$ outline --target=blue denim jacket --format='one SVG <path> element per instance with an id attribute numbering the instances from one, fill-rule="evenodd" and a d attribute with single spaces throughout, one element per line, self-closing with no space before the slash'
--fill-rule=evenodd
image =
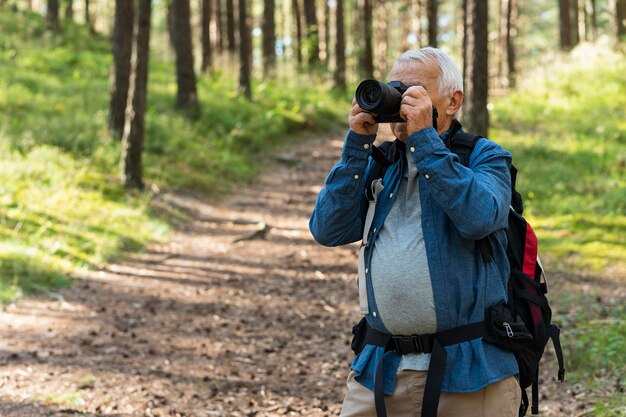
<path id="1" fill-rule="evenodd" d="M 506 256 L 506 229 L 511 194 L 510 173 L 511 154 L 488 139 L 478 141 L 470 157 L 469 167 L 462 166 L 457 155 L 449 151 L 433 127 L 412 133 L 406 140 L 406 151 L 413 156 L 419 172 L 420 201 L 422 209 L 421 220 L 434 296 L 438 331 L 449 329 L 483 320 L 485 308 L 506 300 L 509 266 Z M 375 136 L 360 135 L 350 131 L 346 138 L 340 159 L 331 170 L 319 195 L 310 220 L 310 229 L 317 242 L 326 246 L 336 246 L 356 242 L 362 238 L 368 202 L 364 190 L 367 174 L 373 163 L 370 155 Z M 513 353 L 475 339 L 470 341 L 446 347 L 448 358 L 442 390 L 448 392 L 473 392 L 519 372 Z M 383 179 L 384 189 L 378 199 L 375 216 L 370 231 L 370 247 L 365 256 L 366 278 L 369 312 L 366 317 L 369 325 L 380 331 L 388 333 L 378 314 L 369 272 L 373 245 L 391 207 L 406 164 L 406 158 L 401 157 L 385 171 Z M 373 390 L 375 369 L 383 356 L 385 361 L 384 392 L 390 396 L 395 386 L 395 374 L 400 361 L 399 355 L 393 352 L 384 353 L 383 348 L 367 345 L 353 362 L 357 381 Z M 494 262 L 484 263 L 476 241 L 490 234 Z"/>

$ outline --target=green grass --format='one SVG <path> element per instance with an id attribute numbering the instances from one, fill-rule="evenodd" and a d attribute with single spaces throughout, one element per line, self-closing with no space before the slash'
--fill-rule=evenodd
<path id="1" fill-rule="evenodd" d="M 290 83 L 254 83 L 254 103 L 238 96 L 234 69 L 229 68 L 199 77 L 198 86 L 201 109 L 197 119 L 189 120 L 174 110 L 176 85 L 174 65 L 159 58 L 167 55 L 155 48 L 150 66 L 143 163 L 148 192 L 126 193 L 118 177 L 120 144 L 107 133 L 109 74 L 112 60 L 109 41 L 91 36 L 83 26 L 64 23 L 62 35 L 54 36 L 46 32 L 43 17 L 34 13 L 13 12 L 8 6 L 0 7 L 0 182 L 0 302 L 5 302 L 41 288 L 53 288 L 69 284 L 68 277 L 79 268 L 99 266 L 126 250 L 139 250 L 150 242 L 166 240 L 171 219 L 151 205 L 154 190 L 183 188 L 218 196 L 247 181 L 258 172 L 269 152 L 298 138 L 303 130 L 322 130 L 333 126 L 347 113 L 347 100 L 304 78 L 294 76 Z"/>
<path id="2" fill-rule="evenodd" d="M 541 251 L 548 255 L 555 266 L 562 270 L 578 269 L 600 272 L 612 269 L 626 275 L 626 58 L 599 47 L 583 49 L 572 57 L 565 58 L 551 66 L 552 72 L 539 74 L 527 80 L 527 86 L 503 99 L 494 102 L 492 138 L 502 144 L 514 154 L 514 163 L 519 169 L 518 188 L 525 198 L 526 210 L 525 215 L 531 220 L 540 239 Z"/>
<path id="3" fill-rule="evenodd" d="M 626 375 L 626 309 L 622 300 L 611 302 L 600 298 L 610 290 L 602 286 L 623 286 L 626 282 L 626 58 L 597 45 L 579 49 L 526 79 L 524 87 L 504 98 L 494 101 L 491 115 L 494 127 L 490 136 L 511 151 L 518 170 L 518 187 L 525 199 L 525 214 L 538 233 L 540 253 L 544 254 L 544 266 L 560 278 L 587 276 L 585 292 L 566 292 L 558 287 L 578 288 L 570 283 L 551 281 L 552 286 L 561 297 L 551 299 L 556 312 L 553 320 L 561 325 L 568 382 L 580 384 L 595 404 L 594 416 L 601 417 L 623 416 L 626 410 L 623 382 Z"/>

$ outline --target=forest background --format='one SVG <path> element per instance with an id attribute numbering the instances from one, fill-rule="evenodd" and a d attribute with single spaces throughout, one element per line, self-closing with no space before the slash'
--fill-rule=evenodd
<path id="1" fill-rule="evenodd" d="M 558 277 L 586 283 L 581 291 L 559 293 L 554 320 L 563 326 L 569 379 L 597 397 L 592 416 L 626 415 L 623 391 L 626 356 L 624 285 L 626 278 L 626 59 L 624 55 L 626 0 L 443 1 L 425 0 L 289 0 L 115 1 L 94 0 L 74 1 L 1 0 L 0 7 L 0 300 L 7 305 L 23 297 L 51 294 L 69 284 L 77 271 L 96 269 L 125 253 L 142 250 L 151 243 L 167 241 L 170 231 L 189 220 L 184 212 L 168 206 L 161 196 L 168 192 L 194 193 L 214 200 L 255 179 L 266 161 L 288 145 L 343 128 L 355 86 L 365 77 L 385 78 L 395 58 L 404 50 L 433 44 L 449 52 L 464 69 L 467 95 L 462 121 L 471 132 L 482 132 L 511 151 L 520 173 L 518 186 L 526 202 L 526 215 L 535 226 L 548 269 Z"/>

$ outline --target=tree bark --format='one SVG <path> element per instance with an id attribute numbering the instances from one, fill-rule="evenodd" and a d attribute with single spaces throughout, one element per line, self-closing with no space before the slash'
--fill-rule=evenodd
<path id="1" fill-rule="evenodd" d="M 234 0 L 226 0 L 227 25 L 228 52 L 235 54 L 236 50 L 235 21 Z"/>
<path id="2" fill-rule="evenodd" d="M 579 30 L 579 17 L 578 0 L 570 0 L 570 7 L 571 23 L 572 23 L 571 27 L 571 31 L 572 45 L 575 46 L 580 43 Z"/>
<path id="3" fill-rule="evenodd" d="M 303 38 L 302 30 L 302 26 L 301 15 L 299 5 L 299 0 L 292 0 L 292 4 L 293 12 L 295 18 L 296 40 L 295 45 L 297 61 L 298 65 L 302 65 L 303 61 L 302 48 L 302 36 Z"/>
<path id="4" fill-rule="evenodd" d="M 143 188 L 142 167 L 141 161 L 145 129 L 145 113 L 147 93 L 151 10 L 151 0 L 137 0 L 137 9 L 133 40 L 132 66 L 124 132 L 122 143 L 121 172 L 122 180 L 126 188 Z"/>
<path id="5" fill-rule="evenodd" d="M 65 17 L 66 19 L 70 21 L 73 20 L 74 13 L 73 12 L 73 0 L 66 0 Z"/>
<path id="6" fill-rule="evenodd" d="M 90 8 L 90 0 L 85 0 L 84 15 L 85 23 L 87 27 L 88 27 L 91 34 L 95 34 L 95 28 L 92 21 L 91 17 Z"/>
<path id="7" fill-rule="evenodd" d="M 626 0 L 615 0 L 615 15 L 616 37 L 618 43 L 622 42 L 626 42 Z"/>
<path id="8" fill-rule="evenodd" d="M 589 37 L 587 21 L 587 17 L 586 0 L 578 0 L 578 17 L 579 15 L 578 24 L 578 32 L 580 41 L 588 41 Z"/>
<path id="9" fill-rule="evenodd" d="M 47 4 L 46 25 L 47 30 L 57 33 L 60 31 L 59 12 L 59 0 L 48 0 Z"/>
<path id="10" fill-rule="evenodd" d="M 275 0 L 265 0 L 264 5 L 262 28 L 262 32 L 263 36 L 262 41 L 263 67 L 263 74 L 264 78 L 270 78 L 274 72 L 276 61 L 276 45 L 275 22 Z"/>
<path id="11" fill-rule="evenodd" d="M 115 11 L 114 25 L 112 37 L 113 65 L 112 72 L 110 79 L 110 91 L 111 95 L 109 109 L 109 116 L 108 127 L 112 135 L 121 140 L 125 122 L 125 114 L 129 89 L 129 83 L 131 72 L 131 61 L 133 40 L 134 16 L 134 6 L 133 1 L 125 0 L 116 0 Z"/>
<path id="12" fill-rule="evenodd" d="M 190 5 L 189 0 L 172 0 L 174 23 L 174 43 L 176 58 L 177 88 L 177 94 L 176 107 L 184 111 L 188 116 L 192 116 L 197 109 L 198 103 L 191 36 L 190 17 Z"/>
<path id="13" fill-rule="evenodd" d="M 437 47 L 438 23 L 438 0 L 427 0 L 428 31 L 428 45 L 433 47 Z"/>
<path id="14" fill-rule="evenodd" d="M 239 88 L 246 98 L 251 99 L 252 95 L 251 77 L 252 75 L 251 67 L 252 61 L 252 48 L 250 16 L 247 9 L 247 0 L 239 0 L 239 20 L 240 46 L 239 50 L 240 54 L 240 65 Z"/>
<path id="15" fill-rule="evenodd" d="M 324 29 L 324 33 L 323 46 L 324 44 L 323 57 L 324 63 L 327 68 L 330 64 L 330 59 L 331 55 L 330 50 L 330 45 L 331 29 L 330 31 L 331 21 L 330 6 L 329 1 L 325 0 L 323 3 L 324 7 L 324 23 L 323 25 Z"/>
<path id="16" fill-rule="evenodd" d="M 517 0 L 507 0 L 507 19 L 506 42 L 508 77 L 508 84 L 510 88 L 516 88 L 516 52 L 514 40 L 516 39 L 517 33 L 517 23 L 518 7 Z"/>
<path id="17" fill-rule="evenodd" d="M 560 39 L 560 47 L 562 51 L 569 51 L 573 45 L 571 35 L 570 10 L 570 4 L 569 0 L 559 0 L 559 17 Z"/>
<path id="18" fill-rule="evenodd" d="M 216 33 L 216 43 L 219 54 L 223 53 L 224 49 L 224 29 L 222 21 L 222 15 L 223 17 L 222 8 L 222 0 L 216 0 L 215 5 L 215 11 Z"/>
<path id="19" fill-rule="evenodd" d="M 201 69 L 203 72 L 208 70 L 212 65 L 212 57 L 211 34 L 212 5 L 212 0 L 201 0 L 201 38 L 202 52 Z"/>
<path id="20" fill-rule="evenodd" d="M 372 37 L 373 33 L 372 12 L 372 0 L 363 0 L 362 19 L 357 25 L 362 25 L 361 30 L 363 38 L 361 45 L 362 47 L 359 56 L 359 71 L 362 78 L 373 78 L 374 69 L 373 66 L 373 54 Z"/>
<path id="21" fill-rule="evenodd" d="M 487 136 L 489 121 L 487 108 L 488 88 L 488 15 L 487 2 L 482 0 L 467 0 L 467 49 L 466 56 L 467 62 L 464 66 L 466 70 L 465 79 L 465 93 L 464 124 L 466 131 Z"/>
<path id="22" fill-rule="evenodd" d="M 344 91 L 346 87 L 346 77 L 345 70 L 346 72 L 345 39 L 344 4 L 344 0 L 336 0 L 336 41 L 335 45 L 336 65 L 334 76 L 335 86 Z"/>
<path id="23" fill-rule="evenodd" d="M 596 0 L 590 0 L 590 10 L 591 14 L 590 15 L 591 33 L 592 39 L 595 41 L 597 38 L 597 31 L 598 27 L 597 22 L 597 7 Z"/>
<path id="24" fill-rule="evenodd" d="M 316 11 L 316 4 L 315 0 L 304 0 L 304 9 L 306 25 L 307 29 L 306 34 L 307 58 L 309 67 L 315 67 L 319 66 L 320 59 L 319 58 L 319 30 Z"/>

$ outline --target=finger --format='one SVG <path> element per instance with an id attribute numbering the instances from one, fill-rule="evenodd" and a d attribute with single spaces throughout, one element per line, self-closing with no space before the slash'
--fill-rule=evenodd
<path id="1" fill-rule="evenodd" d="M 370 113 L 364 112 L 362 112 L 354 116 L 355 123 L 356 122 L 362 124 L 376 124 L 376 122 L 374 116 Z"/>
<path id="2" fill-rule="evenodd" d="M 403 97 L 409 96 L 412 97 L 419 98 L 424 96 L 428 96 L 428 93 L 426 89 L 422 86 L 412 86 L 407 89 L 403 95 Z"/>

